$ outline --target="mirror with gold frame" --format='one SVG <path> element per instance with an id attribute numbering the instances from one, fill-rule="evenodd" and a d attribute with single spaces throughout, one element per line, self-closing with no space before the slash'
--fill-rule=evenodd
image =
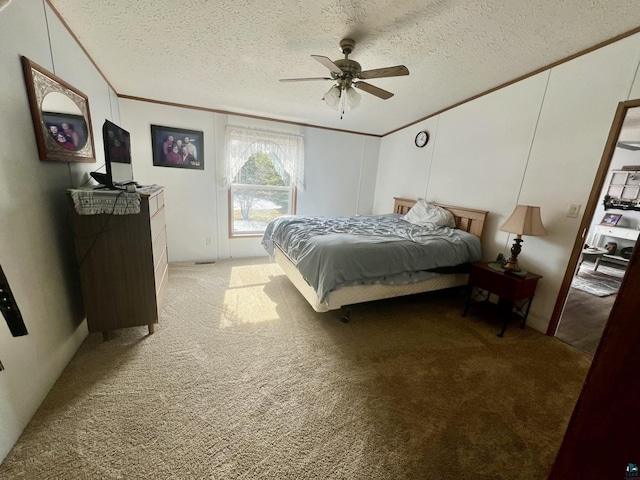
<path id="1" fill-rule="evenodd" d="M 88 98 L 87 96 L 55 75 L 23 56 L 22 62 L 40 160 L 45 161 L 81 162 L 92 163 L 96 162 Z"/>

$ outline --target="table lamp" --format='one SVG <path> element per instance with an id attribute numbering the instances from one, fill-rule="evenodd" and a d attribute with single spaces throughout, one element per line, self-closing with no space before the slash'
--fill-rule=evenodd
<path id="1" fill-rule="evenodd" d="M 547 233 L 541 221 L 540 207 L 524 205 L 517 205 L 515 209 L 509 218 L 499 229 L 503 231 L 516 234 L 513 245 L 511 249 L 511 256 L 503 267 L 505 270 L 516 272 L 520 271 L 517 260 L 518 255 L 521 251 L 522 235 L 541 236 L 545 236 Z"/>

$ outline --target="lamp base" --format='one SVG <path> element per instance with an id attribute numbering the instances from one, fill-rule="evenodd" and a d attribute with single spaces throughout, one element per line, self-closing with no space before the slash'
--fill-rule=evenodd
<path id="1" fill-rule="evenodd" d="M 519 234 L 514 240 L 514 243 L 511 249 L 511 256 L 504 265 L 503 268 L 508 271 L 515 272 L 519 272 L 520 270 L 517 259 L 518 256 L 521 251 L 521 244 L 523 240 Z"/>
<path id="2" fill-rule="evenodd" d="M 510 258 L 510 260 L 506 262 L 503 266 L 504 270 L 509 271 L 515 272 L 519 272 L 521 270 L 516 259 L 513 263 Z"/>

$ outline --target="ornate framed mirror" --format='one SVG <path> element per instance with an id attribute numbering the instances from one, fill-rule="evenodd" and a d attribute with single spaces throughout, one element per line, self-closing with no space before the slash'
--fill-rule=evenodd
<path id="1" fill-rule="evenodd" d="M 22 62 L 40 160 L 45 161 L 81 162 L 96 163 L 88 98 L 87 96 L 55 75 L 23 56 Z"/>

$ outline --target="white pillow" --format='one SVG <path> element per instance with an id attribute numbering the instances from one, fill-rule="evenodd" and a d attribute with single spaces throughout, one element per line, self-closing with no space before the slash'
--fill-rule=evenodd
<path id="1" fill-rule="evenodd" d="M 416 203 L 403 218 L 405 220 L 411 223 L 423 226 L 429 224 L 433 224 L 440 226 L 455 227 L 455 220 L 453 214 L 447 210 L 438 206 L 428 202 L 423 199 L 419 199 Z"/>

